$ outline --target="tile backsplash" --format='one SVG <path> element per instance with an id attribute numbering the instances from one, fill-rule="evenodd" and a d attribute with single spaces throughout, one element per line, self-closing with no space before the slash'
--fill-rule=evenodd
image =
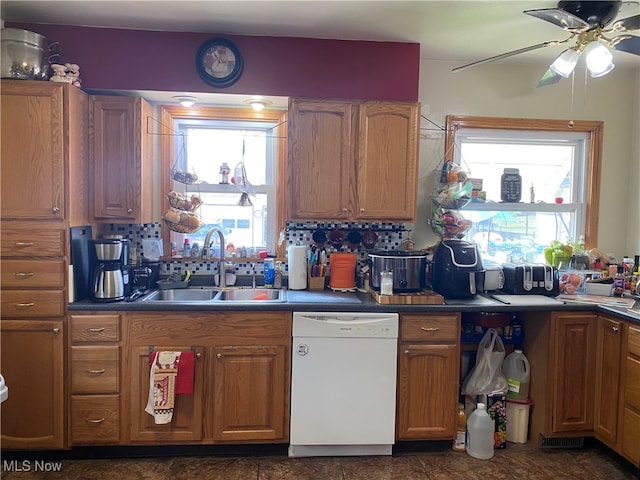
<path id="1" fill-rule="evenodd" d="M 368 251 L 375 250 L 397 250 L 402 248 L 404 243 L 410 240 L 411 232 L 410 225 L 400 223 L 370 222 L 361 223 L 353 222 L 287 222 L 285 230 L 285 238 L 288 245 L 313 245 L 313 233 L 320 230 L 328 236 L 337 229 L 345 238 L 341 247 L 335 248 L 328 240 L 325 245 L 330 260 L 330 254 L 334 252 L 353 252 L 357 254 L 358 262 L 361 266 L 368 260 Z M 106 226 L 102 234 L 121 235 L 131 241 L 131 263 L 141 263 L 144 256 L 142 239 L 161 239 L 162 223 L 149 223 L 140 225 L 134 224 L 111 224 Z M 212 275 L 218 272 L 217 263 L 205 260 L 196 261 L 178 259 L 161 262 L 161 275 L 169 275 L 174 272 L 182 273 L 189 270 L 195 275 Z M 361 242 L 356 248 L 348 248 L 346 237 L 350 232 L 365 233 L 372 230 L 377 236 L 377 243 L 368 250 Z M 235 263 L 237 274 L 244 275 L 263 274 L 262 260 L 257 257 L 255 261 Z"/>

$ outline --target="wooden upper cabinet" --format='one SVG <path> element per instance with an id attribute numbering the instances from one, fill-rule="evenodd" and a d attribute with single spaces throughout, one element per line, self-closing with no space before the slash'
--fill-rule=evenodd
<path id="1" fill-rule="evenodd" d="M 349 190 L 353 167 L 352 156 L 352 105 L 344 102 L 304 101 L 292 100 L 289 107 L 289 210 L 291 218 L 306 218 L 347 219 L 349 215 Z"/>
<path id="2" fill-rule="evenodd" d="M 87 220 L 85 193 L 87 127 L 87 96 L 79 88 L 66 84 L 36 81 L 3 80 L 1 87 L 2 140 L 1 145 L 2 164 L 1 169 L 1 213 L 3 219 L 67 220 L 78 225 Z M 71 196 L 65 195 L 65 189 L 71 189 L 72 182 Z M 65 175 L 65 168 L 68 173 L 68 181 Z"/>
<path id="3" fill-rule="evenodd" d="M 151 136 L 147 129 L 148 120 L 151 116 L 151 107 L 143 98 L 134 97 L 92 96 L 91 101 L 91 128 L 90 132 L 91 160 L 93 183 L 93 217 L 98 221 L 144 223 L 152 220 L 151 173 Z"/>
<path id="4" fill-rule="evenodd" d="M 357 210 L 355 214 L 358 219 L 371 220 L 414 220 L 416 216 L 416 207 L 419 127 L 419 107 L 416 103 L 411 104 L 367 102 L 359 106 L 359 111 L 356 173 L 357 183 Z"/>
<path id="5" fill-rule="evenodd" d="M 414 220 L 416 215 L 417 170 L 419 103 L 367 102 L 351 102 L 291 99 L 289 106 L 289 174 L 288 195 L 289 215 L 290 219 L 361 220 Z"/>

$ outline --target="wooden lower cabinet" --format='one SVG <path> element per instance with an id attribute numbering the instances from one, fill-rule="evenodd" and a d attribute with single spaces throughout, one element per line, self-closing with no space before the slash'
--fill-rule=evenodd
<path id="1" fill-rule="evenodd" d="M 585 311 L 559 311 L 557 312 L 524 312 L 521 316 L 526 334 L 523 343 L 523 350 L 529 361 L 531 369 L 530 397 L 535 405 L 531 415 L 530 438 L 537 442 L 540 435 L 544 437 L 572 437 L 592 435 L 594 402 L 596 334 L 597 313 Z"/>
<path id="2" fill-rule="evenodd" d="M 621 446 L 620 453 L 637 466 L 640 462 L 640 326 L 633 324 L 628 326 L 626 344 L 623 349 L 624 355 L 624 378 L 621 391 L 622 399 L 622 420 L 619 424 L 622 431 L 621 436 Z"/>
<path id="3" fill-rule="evenodd" d="M 0 340 L 2 373 L 9 391 L 8 399 L 1 405 L 1 449 L 33 450 L 38 449 L 59 449 L 64 447 L 65 432 L 64 411 L 64 329 L 62 320 L 3 320 L 0 324 Z"/>
<path id="4" fill-rule="evenodd" d="M 248 345 L 244 346 L 223 346 L 214 348 L 213 369 L 213 394 L 210 398 L 213 424 L 212 425 L 213 438 L 217 441 L 252 440 L 260 441 L 284 439 L 285 397 L 287 380 L 285 376 L 288 350 L 284 345 Z"/>
<path id="5" fill-rule="evenodd" d="M 401 440 L 413 440 L 452 439 L 455 434 L 455 414 L 458 401 L 460 344 L 459 340 L 460 316 L 456 314 L 428 314 L 420 315 L 401 315 L 397 387 L 397 416 L 396 439 Z"/>
<path id="6" fill-rule="evenodd" d="M 206 443 L 284 443 L 288 442 L 289 420 L 291 330 L 291 312 L 242 312 L 224 313 L 189 312 L 177 313 L 147 312 L 127 314 L 125 324 L 129 333 L 124 362 L 124 384 L 128 390 L 122 393 L 127 399 L 128 410 L 123 413 L 122 424 L 130 438 L 123 440 L 132 444 Z M 196 356 L 193 394 L 176 395 L 172 418 L 168 424 L 156 424 L 153 416 L 144 411 L 149 397 L 150 379 L 149 355 L 151 351 L 184 351 L 193 350 Z"/>
<path id="7" fill-rule="evenodd" d="M 617 442 L 618 432 L 618 417 L 619 407 L 616 393 L 620 390 L 621 353 L 623 334 L 623 322 L 607 316 L 599 315 L 598 318 L 596 338 L 596 357 L 594 411 L 594 430 L 596 438 L 614 449 Z"/>

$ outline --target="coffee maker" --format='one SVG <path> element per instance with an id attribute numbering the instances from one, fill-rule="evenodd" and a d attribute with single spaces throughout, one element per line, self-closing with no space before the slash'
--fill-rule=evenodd
<path id="1" fill-rule="evenodd" d="M 93 300 L 97 302 L 113 302 L 123 300 L 128 293 L 129 281 L 128 252 L 129 254 L 129 240 L 113 238 L 101 238 L 93 241 L 95 257 L 92 279 L 92 290 Z"/>

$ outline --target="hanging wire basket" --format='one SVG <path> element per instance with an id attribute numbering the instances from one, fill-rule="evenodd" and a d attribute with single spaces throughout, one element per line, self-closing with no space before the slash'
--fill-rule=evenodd
<path id="1" fill-rule="evenodd" d="M 194 194 L 193 193 L 190 197 L 186 197 L 179 193 L 175 191 L 171 191 L 167 196 L 169 204 L 173 208 L 180 210 L 189 212 L 193 212 L 202 205 L 202 201 L 198 195 Z"/>
<path id="2" fill-rule="evenodd" d="M 176 181 L 183 184 L 195 184 L 198 180 L 198 176 L 194 173 L 188 172 L 179 165 L 183 164 L 186 168 L 186 144 L 185 139 L 183 134 L 182 139 L 182 143 L 180 151 L 176 158 L 175 162 L 170 171 L 171 178 Z"/>
<path id="3" fill-rule="evenodd" d="M 202 226 L 202 224 L 199 216 L 192 212 L 183 211 L 172 208 L 163 215 L 163 221 L 169 229 L 177 233 L 190 234 L 197 232 Z"/>

